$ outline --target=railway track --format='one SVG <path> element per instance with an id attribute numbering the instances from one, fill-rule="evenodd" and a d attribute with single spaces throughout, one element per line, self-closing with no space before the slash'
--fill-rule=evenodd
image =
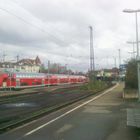
<path id="1" fill-rule="evenodd" d="M 14 93 L 6 93 L 6 94 L 2 96 L 1 94 L 0 97 L 0 105 L 6 103 L 13 101 L 17 101 L 17 100 L 22 98 L 25 97 L 25 98 L 27 97 L 31 98 L 29 97 L 35 96 L 39 94 L 46 94 L 46 93 L 61 89 L 64 89 L 62 90 L 67 89 L 65 90 L 75 88 L 82 86 L 84 84 L 77 84 L 73 85 L 66 85 L 56 86 L 52 86 L 48 88 L 49 87 L 41 88 L 36 88 L 28 90 L 22 90 L 27 92 L 17 91 Z"/>
<path id="2" fill-rule="evenodd" d="M 89 92 L 81 90 L 78 88 L 74 88 L 70 89 L 61 89 L 54 91 L 47 92 L 47 94 L 43 93 L 39 94 L 32 94 L 28 96 L 21 96 L 18 98 L 13 98 L 11 101 L 11 99 L 0 104 L 0 133 L 4 132 L 12 128 L 28 122 L 39 117 L 54 111 L 59 109 L 76 102 L 80 100 L 90 96 L 94 94 L 90 92 Z M 100 91 L 97 92 L 98 93 L 94 93 L 95 94 L 99 93 Z"/>

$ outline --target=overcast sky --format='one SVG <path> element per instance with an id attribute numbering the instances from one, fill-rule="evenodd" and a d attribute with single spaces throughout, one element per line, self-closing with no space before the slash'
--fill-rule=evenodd
<path id="1" fill-rule="evenodd" d="M 95 53 L 95 65 L 97 69 L 111 67 L 115 66 L 114 59 L 116 57 L 118 66 L 118 49 L 121 49 L 122 64 L 127 59 L 131 58 L 131 54 L 127 52 L 132 52 L 132 45 L 125 43 L 128 41 L 135 41 L 135 18 L 134 14 L 123 13 L 122 11 L 127 8 L 128 9 L 140 9 L 140 0 L 0 0 L 0 56 L 2 57 L 3 53 L 7 54 L 6 59 L 7 61 L 16 59 L 16 55 L 19 54 L 20 58 L 34 58 L 37 54 L 45 64 L 48 60 L 65 65 L 66 64 L 74 70 L 88 71 L 89 65 L 89 25 L 93 26 L 94 43 Z M 140 13 L 138 15 L 139 21 L 138 25 L 140 29 Z"/>

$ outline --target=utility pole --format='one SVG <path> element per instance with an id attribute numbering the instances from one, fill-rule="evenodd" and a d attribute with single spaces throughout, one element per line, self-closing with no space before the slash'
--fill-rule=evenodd
<path id="1" fill-rule="evenodd" d="M 134 13 L 135 15 L 135 20 L 136 26 L 135 24 L 136 28 L 136 39 L 137 53 L 136 59 L 137 61 L 137 67 L 138 81 L 138 97 L 139 95 L 138 99 L 140 102 L 140 70 L 139 72 L 140 68 L 140 64 L 139 53 L 139 45 L 138 38 L 139 40 L 138 27 L 138 20 L 137 13 L 140 12 L 140 9 L 132 10 L 134 9 L 126 9 L 124 10 L 123 11 L 123 12 L 128 13 Z"/>
<path id="2" fill-rule="evenodd" d="M 17 63 L 19 60 L 19 55 L 17 55 L 16 57 L 17 59 Z"/>
<path id="3" fill-rule="evenodd" d="M 94 53 L 93 40 L 93 30 L 92 26 L 89 26 L 90 32 L 90 69 L 91 77 L 94 73 L 95 69 L 94 57 Z"/>
<path id="4" fill-rule="evenodd" d="M 121 61 L 121 51 L 122 50 L 118 49 L 119 55 L 119 67 L 120 69 Z"/>
<path id="5" fill-rule="evenodd" d="M 109 69 L 109 60 L 108 62 L 109 58 L 108 60 L 109 57 L 107 55 L 106 60 L 107 66 Z"/>
<path id="6" fill-rule="evenodd" d="M 3 57 L 3 62 L 5 62 L 5 60 L 6 54 L 4 52 Z"/>
<path id="7" fill-rule="evenodd" d="M 115 69 L 117 67 L 116 64 L 116 57 L 114 57 L 114 63 Z"/>
<path id="8" fill-rule="evenodd" d="M 50 80 L 50 74 L 49 76 L 50 72 L 49 69 L 50 71 L 50 61 L 48 59 L 48 86 L 49 88 Z"/>
<path id="9" fill-rule="evenodd" d="M 121 68 L 120 70 L 121 66 L 120 68 L 121 64 L 121 51 L 122 50 L 118 49 L 119 57 L 119 80 L 121 80 L 121 76 L 120 78 L 121 74 Z"/>

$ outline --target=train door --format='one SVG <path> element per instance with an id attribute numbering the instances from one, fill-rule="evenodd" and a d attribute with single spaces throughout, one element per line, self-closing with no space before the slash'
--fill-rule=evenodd
<path id="1" fill-rule="evenodd" d="M 42 79 L 42 85 L 45 85 L 45 79 Z"/>
<path id="2" fill-rule="evenodd" d="M 16 87 L 19 87 L 20 85 L 20 79 L 16 79 Z"/>
<path id="3" fill-rule="evenodd" d="M 57 83 L 59 86 L 60 82 L 60 77 L 57 77 Z"/>
<path id="4" fill-rule="evenodd" d="M 8 78 L 3 78 L 2 85 L 3 88 L 6 88 L 8 85 L 7 86 Z"/>

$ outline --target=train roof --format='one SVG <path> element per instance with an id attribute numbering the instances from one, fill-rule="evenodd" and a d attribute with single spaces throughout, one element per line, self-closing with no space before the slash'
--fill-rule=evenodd
<path id="1" fill-rule="evenodd" d="M 22 72 L 1 72 L 4 73 L 10 74 L 14 75 L 14 73 L 16 77 L 44 77 L 49 76 L 53 78 L 60 77 L 61 78 L 65 78 L 69 77 L 74 78 L 85 78 L 85 76 L 79 75 L 70 75 L 66 74 L 68 75 L 64 74 L 55 74 L 41 73 L 36 73 Z"/>

